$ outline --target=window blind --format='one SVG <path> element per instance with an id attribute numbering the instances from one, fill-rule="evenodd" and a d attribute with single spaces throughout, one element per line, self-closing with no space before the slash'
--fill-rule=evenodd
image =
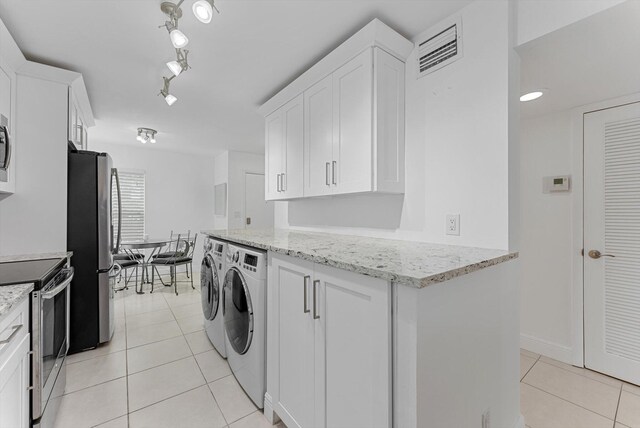
<path id="1" fill-rule="evenodd" d="M 145 176 L 144 172 L 125 171 L 121 170 L 118 171 L 121 193 L 122 215 L 122 242 L 140 240 L 144 238 L 145 232 Z M 116 229 L 118 220 L 117 216 L 118 204 L 114 180 L 113 199 L 114 225 Z"/>

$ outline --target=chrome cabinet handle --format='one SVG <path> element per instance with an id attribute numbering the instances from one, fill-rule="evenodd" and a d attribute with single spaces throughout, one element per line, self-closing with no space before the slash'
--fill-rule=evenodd
<path id="1" fill-rule="evenodd" d="M 335 161 L 332 161 L 332 184 L 337 185 L 336 172 L 337 161 L 333 160 Z"/>
<path id="2" fill-rule="evenodd" d="M 325 171 L 325 182 L 328 187 L 330 184 L 329 176 L 330 162 L 326 162 Z"/>
<path id="3" fill-rule="evenodd" d="M 277 174 L 277 192 L 281 192 L 281 184 L 280 184 L 281 182 L 280 177 L 281 179 L 281 174 Z"/>
<path id="4" fill-rule="evenodd" d="M 16 325 L 11 327 L 13 330 L 11 334 L 10 334 L 8 338 L 0 341 L 0 345 L 4 345 L 10 343 L 11 341 L 22 328 L 23 326 L 23 324 L 19 324 L 21 325 Z"/>
<path id="5" fill-rule="evenodd" d="M 286 177 L 286 173 L 282 173 L 281 176 L 282 185 L 281 183 L 281 189 L 283 192 L 286 191 L 287 186 Z"/>
<path id="6" fill-rule="evenodd" d="M 590 257 L 593 259 L 598 259 L 602 257 L 615 257 L 615 255 L 607 254 L 602 254 L 600 251 L 596 250 L 590 250 L 588 253 L 589 257 Z"/>
<path id="7" fill-rule="evenodd" d="M 304 276 L 304 281 L 303 285 L 304 291 L 304 298 L 303 311 L 304 313 L 308 313 L 311 311 L 308 307 L 308 301 L 307 290 L 308 280 L 310 280 L 310 276 L 306 275 L 308 276 Z"/>
<path id="8" fill-rule="evenodd" d="M 315 319 L 319 319 L 320 317 L 319 313 L 317 306 L 317 286 L 319 285 L 320 281 L 321 280 L 314 280 L 313 283 L 313 318 Z"/>

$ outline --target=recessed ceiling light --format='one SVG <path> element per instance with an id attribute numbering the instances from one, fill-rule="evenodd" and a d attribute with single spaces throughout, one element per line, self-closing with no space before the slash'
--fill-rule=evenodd
<path id="1" fill-rule="evenodd" d="M 523 102 L 531 101 L 539 98 L 543 95 L 543 91 L 535 91 L 524 94 L 520 97 L 520 101 Z"/>

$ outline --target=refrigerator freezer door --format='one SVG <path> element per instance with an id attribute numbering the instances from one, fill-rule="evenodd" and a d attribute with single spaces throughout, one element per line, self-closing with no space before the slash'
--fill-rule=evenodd
<path id="1" fill-rule="evenodd" d="M 107 154 L 102 154 L 96 157 L 97 161 L 97 179 L 98 229 L 98 271 L 105 272 L 109 270 L 113 264 L 111 233 L 111 178 L 112 162 L 111 157 Z"/>

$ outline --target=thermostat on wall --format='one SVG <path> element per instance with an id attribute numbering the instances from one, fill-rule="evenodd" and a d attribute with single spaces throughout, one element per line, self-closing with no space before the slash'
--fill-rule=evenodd
<path id="1" fill-rule="evenodd" d="M 544 177 L 543 182 L 543 193 L 570 192 L 570 176 L 566 175 L 567 176 L 558 176 Z"/>

